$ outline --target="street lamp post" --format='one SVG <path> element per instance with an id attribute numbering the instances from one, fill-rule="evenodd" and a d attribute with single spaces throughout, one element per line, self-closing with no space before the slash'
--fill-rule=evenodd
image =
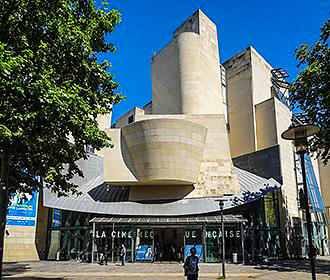
<path id="1" fill-rule="evenodd" d="M 223 215 L 224 201 L 220 201 L 219 204 L 221 213 L 221 217 L 222 239 L 222 274 L 223 278 L 227 278 L 225 276 L 225 237 L 224 226 Z"/>
<path id="2" fill-rule="evenodd" d="M 315 267 L 315 260 L 314 256 L 315 252 L 312 242 L 311 216 L 309 207 L 308 194 L 306 179 L 305 161 L 304 159 L 305 153 L 309 152 L 308 151 L 308 144 L 307 137 L 317 134 L 320 130 L 319 126 L 311 125 L 300 125 L 296 126 L 290 126 L 287 130 L 282 133 L 281 137 L 286 140 L 293 140 L 296 150 L 300 157 L 302 173 L 303 181 L 304 194 L 306 215 L 307 229 L 308 234 L 309 252 L 309 256 L 311 267 L 312 280 L 316 280 Z"/>
<path id="3" fill-rule="evenodd" d="M 229 199 L 223 198 L 219 198 L 221 199 L 217 199 L 217 200 L 219 203 L 221 218 L 221 223 L 222 241 L 222 276 L 225 280 L 226 277 L 225 274 L 225 236 L 224 225 L 223 214 L 224 206 L 224 202 L 228 200 Z M 232 194 L 228 194 L 225 196 L 229 196 Z"/>

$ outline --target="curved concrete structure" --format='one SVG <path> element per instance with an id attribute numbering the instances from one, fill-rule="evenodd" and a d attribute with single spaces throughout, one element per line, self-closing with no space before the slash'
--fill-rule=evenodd
<path id="1" fill-rule="evenodd" d="M 220 77 L 220 69 L 218 59 L 219 58 L 209 52 L 202 51 L 204 47 L 202 36 L 193 32 L 183 32 L 177 36 L 176 41 L 177 39 L 178 56 L 180 72 L 180 93 L 182 114 L 223 114 L 220 87 L 221 82 Z"/>
<path id="2" fill-rule="evenodd" d="M 152 98 L 153 114 L 161 115 L 172 114 L 223 114 L 221 90 L 221 83 L 220 64 L 218 48 L 217 30 L 215 24 L 210 21 L 202 12 L 198 11 L 182 26 L 174 33 L 174 38 L 170 43 L 151 59 L 152 89 Z"/>
<path id="3" fill-rule="evenodd" d="M 203 126 L 193 122 L 181 119 L 161 119 L 150 119 L 136 122 L 122 128 L 122 151 L 124 160 L 127 166 L 137 179 L 138 184 L 166 184 L 170 183 L 175 185 L 196 183 L 199 175 L 201 162 L 203 157 L 205 143 L 206 141 L 207 129 Z"/>

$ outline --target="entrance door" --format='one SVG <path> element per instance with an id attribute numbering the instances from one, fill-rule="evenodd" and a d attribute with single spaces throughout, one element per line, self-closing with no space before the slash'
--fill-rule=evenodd
<path id="1" fill-rule="evenodd" d="M 154 229 L 155 259 L 157 261 L 181 261 L 183 257 L 184 239 L 184 229 L 167 228 L 167 229 Z"/>

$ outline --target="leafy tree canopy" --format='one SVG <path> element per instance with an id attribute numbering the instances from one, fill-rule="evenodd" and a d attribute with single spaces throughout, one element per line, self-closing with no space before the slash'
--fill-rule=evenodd
<path id="1" fill-rule="evenodd" d="M 321 28 L 321 34 L 318 42 L 311 45 L 303 44 L 300 48 L 296 50 L 296 57 L 299 62 L 298 67 L 305 66 L 295 81 L 290 87 L 290 101 L 293 107 L 297 107 L 299 109 L 305 114 L 310 122 L 321 127 L 321 132 L 316 136 L 310 139 L 310 148 L 311 152 L 316 152 L 318 156 L 322 159 L 324 163 L 327 163 L 330 158 L 330 52 L 328 42 L 330 31 L 330 19 Z"/>
<path id="2" fill-rule="evenodd" d="M 2 0 L 0 6 L 0 148 L 2 183 L 6 192 L 19 190 L 30 192 L 36 185 L 33 180 L 34 176 L 40 176 L 46 179 L 50 187 L 60 195 L 72 194 L 77 192 L 76 186 L 70 182 L 74 175 L 83 175 L 76 163 L 78 159 L 87 159 L 85 144 L 91 144 L 95 150 L 110 146 L 109 137 L 97 127 L 97 116 L 111 113 L 111 105 L 120 101 L 123 97 L 115 92 L 118 85 L 107 71 L 111 65 L 106 61 L 98 62 L 97 53 L 115 52 L 115 47 L 104 39 L 107 33 L 111 33 L 122 18 L 117 10 L 109 10 L 105 2 L 102 9 L 94 6 L 93 0 Z M 74 138 L 74 146 L 68 142 L 69 135 Z"/>

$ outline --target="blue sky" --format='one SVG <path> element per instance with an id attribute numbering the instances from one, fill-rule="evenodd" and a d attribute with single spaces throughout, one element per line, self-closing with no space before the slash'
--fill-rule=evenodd
<path id="1" fill-rule="evenodd" d="M 119 89 L 127 98 L 113 108 L 113 122 L 121 115 L 135 106 L 142 107 L 151 100 L 150 58 L 170 41 L 174 30 L 199 8 L 217 25 L 221 63 L 224 62 L 251 44 L 274 68 L 283 67 L 290 75 L 289 81 L 293 80 L 300 70 L 296 68 L 297 62 L 295 58 L 294 50 L 303 43 L 312 43 L 318 40 L 320 26 L 329 18 L 330 0 L 294 0 L 278 1 L 254 0 L 249 1 L 237 0 L 226 1 L 220 0 L 168 0 L 164 1 L 150 0 L 114 0 L 109 2 L 110 8 L 118 9 L 122 16 L 122 21 L 108 37 L 111 42 L 115 44 L 117 51 L 113 54 L 100 55 L 100 59 L 105 58 L 113 64 L 110 72 L 115 75 L 115 80 L 120 83 Z"/>

